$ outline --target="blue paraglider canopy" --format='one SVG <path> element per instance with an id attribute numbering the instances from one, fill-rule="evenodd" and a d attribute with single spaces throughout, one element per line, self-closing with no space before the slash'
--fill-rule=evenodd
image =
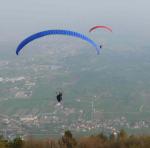
<path id="1" fill-rule="evenodd" d="M 88 37 L 80 33 L 68 30 L 62 30 L 56 29 L 58 30 L 48 30 L 36 33 L 28 37 L 21 42 L 18 46 L 16 50 L 16 54 L 18 55 L 19 53 L 22 49 L 22 48 L 32 41 L 39 38 L 49 35 L 65 35 L 74 37 L 79 38 L 83 40 L 84 40 L 90 44 L 96 49 L 98 55 L 100 51 L 99 50 L 99 46 L 92 40 Z M 100 47 L 101 49 L 101 46 Z"/>

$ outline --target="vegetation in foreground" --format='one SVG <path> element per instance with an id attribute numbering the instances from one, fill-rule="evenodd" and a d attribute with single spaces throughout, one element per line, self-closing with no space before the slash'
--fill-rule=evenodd
<path id="1" fill-rule="evenodd" d="M 82 137 L 78 139 L 75 139 L 70 131 L 66 131 L 63 136 L 59 139 L 58 140 L 52 139 L 47 139 L 41 140 L 30 138 L 26 140 L 22 140 L 20 137 L 16 138 L 12 141 L 7 140 L 2 137 L 0 139 L 0 148 L 149 148 L 150 146 L 150 136 L 143 135 L 143 136 L 130 135 L 130 136 L 123 130 L 121 130 L 119 134 L 116 136 L 113 134 L 108 137 L 102 133 L 101 133 L 97 135 L 92 135 L 88 137 Z"/>

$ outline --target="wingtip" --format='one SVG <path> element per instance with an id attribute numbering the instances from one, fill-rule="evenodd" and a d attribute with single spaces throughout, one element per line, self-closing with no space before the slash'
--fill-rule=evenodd
<path id="1" fill-rule="evenodd" d="M 16 55 L 20 55 L 19 54 L 16 50 Z"/>

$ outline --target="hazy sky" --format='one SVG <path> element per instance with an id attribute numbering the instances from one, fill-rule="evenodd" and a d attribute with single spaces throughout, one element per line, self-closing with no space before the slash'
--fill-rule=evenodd
<path id="1" fill-rule="evenodd" d="M 54 28 L 68 28 L 74 30 L 78 30 L 82 32 L 86 32 L 91 26 L 99 24 L 100 25 L 107 25 L 112 26 L 114 32 L 126 35 L 128 33 L 134 36 L 138 37 L 142 39 L 148 39 L 150 36 L 150 28 L 149 30 L 150 22 L 150 4 L 149 0 L 112 0 L 114 1 L 108 0 L 0 0 L 0 32 L 1 36 L 0 41 L 7 40 L 11 41 L 19 40 L 32 33 L 43 30 Z"/>

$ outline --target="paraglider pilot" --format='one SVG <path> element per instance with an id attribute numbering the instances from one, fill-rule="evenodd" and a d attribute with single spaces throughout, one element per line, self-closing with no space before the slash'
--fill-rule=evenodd
<path id="1" fill-rule="evenodd" d="M 62 100 L 62 92 L 57 93 L 56 91 L 56 97 L 58 102 L 61 102 Z"/>
<path id="2" fill-rule="evenodd" d="M 102 45 L 100 45 L 100 48 L 102 48 Z"/>

